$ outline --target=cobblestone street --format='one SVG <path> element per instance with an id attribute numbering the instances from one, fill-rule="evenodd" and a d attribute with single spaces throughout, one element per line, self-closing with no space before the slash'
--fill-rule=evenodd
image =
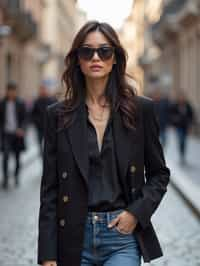
<path id="1" fill-rule="evenodd" d="M 39 158 L 22 171 L 21 186 L 17 190 L 11 186 L 7 192 L 0 190 L 0 210 L 1 214 L 0 227 L 0 266 L 33 266 L 37 265 L 36 261 L 37 241 L 37 225 L 39 201 L 39 190 L 41 167 Z M 196 218 L 177 193 L 172 187 L 169 187 L 167 195 L 163 201 L 153 219 L 156 228 L 159 233 L 159 237 L 161 241 L 165 256 L 150 264 L 154 266 L 200 266 L 200 255 L 199 251 L 200 243 L 200 226 Z"/>
<path id="2" fill-rule="evenodd" d="M 33 163 L 22 172 L 21 187 L 14 189 L 11 185 L 9 191 L 0 191 L 0 210 L 1 214 L 0 225 L 0 265 L 3 266 L 26 266 L 31 266 L 36 265 L 36 254 L 37 225 L 39 202 L 39 189 L 40 175 L 41 167 L 38 161 L 34 161 Z"/>
<path id="3" fill-rule="evenodd" d="M 170 186 L 167 194 L 153 218 L 153 222 L 155 226 L 156 230 L 159 234 L 159 238 L 164 252 L 164 257 L 161 258 L 151 263 L 151 266 L 200 266 L 200 255 L 199 251 L 200 245 L 200 225 L 197 219 L 192 212 L 185 203 L 176 191 Z"/>

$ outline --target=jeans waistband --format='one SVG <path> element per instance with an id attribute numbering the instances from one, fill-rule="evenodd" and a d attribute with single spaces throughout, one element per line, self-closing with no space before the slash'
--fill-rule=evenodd
<path id="1" fill-rule="evenodd" d="M 96 222 L 108 223 L 115 218 L 119 214 L 124 210 L 122 209 L 117 209 L 119 210 L 104 212 L 91 212 L 89 211 L 87 216 L 87 220 L 89 221 Z"/>

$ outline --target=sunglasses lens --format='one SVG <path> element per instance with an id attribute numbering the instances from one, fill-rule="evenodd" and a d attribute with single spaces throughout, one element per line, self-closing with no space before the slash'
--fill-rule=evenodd
<path id="1" fill-rule="evenodd" d="M 80 47 L 78 50 L 78 57 L 85 60 L 91 60 L 93 57 L 96 50 L 101 60 L 106 60 L 110 59 L 113 55 L 114 49 L 113 47 L 102 47 L 95 49 L 96 48 L 84 47 Z"/>
<path id="2" fill-rule="evenodd" d="M 113 47 L 102 47 L 98 49 L 98 53 L 99 57 L 103 60 L 107 60 L 111 58 L 113 55 L 114 50 Z"/>
<path id="3" fill-rule="evenodd" d="M 94 50 L 92 48 L 86 47 L 81 47 L 80 49 L 79 47 L 78 54 L 79 58 L 86 60 L 91 60 L 94 54 Z"/>

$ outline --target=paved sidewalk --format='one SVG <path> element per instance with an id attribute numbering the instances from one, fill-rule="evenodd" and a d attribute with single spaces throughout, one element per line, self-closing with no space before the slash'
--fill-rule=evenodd
<path id="1" fill-rule="evenodd" d="M 200 187 L 200 153 L 199 155 L 200 147 L 200 139 L 190 136 L 188 140 L 187 152 L 186 159 L 186 165 L 181 165 L 180 163 L 179 156 L 177 148 L 176 133 L 173 129 L 170 129 L 168 133 L 168 138 L 166 147 L 165 151 L 166 159 L 168 165 L 171 170 L 171 182 L 182 194 L 188 202 L 195 210 L 200 217 L 200 195 L 199 191 Z"/>

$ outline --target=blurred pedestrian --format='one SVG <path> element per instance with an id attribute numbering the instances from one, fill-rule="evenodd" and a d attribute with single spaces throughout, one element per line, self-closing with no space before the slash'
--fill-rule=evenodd
<path id="1" fill-rule="evenodd" d="M 160 139 L 163 146 L 164 147 L 165 147 L 167 138 L 167 129 L 169 125 L 170 111 L 170 102 L 167 96 L 163 94 L 162 94 L 160 90 L 156 90 L 153 95 L 153 99 L 155 103 L 156 114 L 158 119 L 160 130 Z"/>
<path id="2" fill-rule="evenodd" d="M 32 110 L 32 120 L 35 126 L 37 134 L 39 146 L 40 146 L 41 156 L 42 154 L 42 149 L 43 151 L 42 145 L 44 134 L 44 126 L 45 112 L 48 105 L 52 105 L 51 104 L 56 102 L 56 99 L 49 94 L 47 86 L 41 85 L 39 91 L 39 96 L 35 99 Z"/>
<path id="3" fill-rule="evenodd" d="M 177 133 L 178 143 L 180 158 L 180 163 L 185 165 L 186 161 L 186 149 L 188 134 L 194 119 L 194 114 L 192 106 L 186 98 L 184 94 L 181 93 L 181 94 L 177 96 L 177 99 L 172 106 L 171 113 L 171 121 L 174 126 L 175 126 Z"/>
<path id="4" fill-rule="evenodd" d="M 13 81 L 7 84 L 7 89 L 5 98 L 1 100 L 0 105 L 0 119 L 1 141 L 1 149 L 3 153 L 3 181 L 2 186 L 4 189 L 8 188 L 8 184 L 9 174 L 8 166 L 10 154 L 13 153 L 15 160 L 15 170 L 14 174 L 15 180 L 15 185 L 18 186 L 19 184 L 20 162 L 20 155 L 23 150 L 25 150 L 25 145 L 24 140 L 26 120 L 26 112 L 25 105 L 22 99 L 19 98 L 17 94 L 17 86 Z"/>
<path id="5" fill-rule="evenodd" d="M 150 219 L 165 193 L 169 178 L 169 171 L 165 164 L 162 148 L 159 141 L 158 126 L 155 118 L 153 102 L 146 98 L 137 96 L 133 88 L 127 82 L 125 73 L 126 67 L 126 54 L 115 31 L 109 24 L 92 21 L 84 25 L 74 39 L 71 49 L 65 59 L 66 69 L 63 75 L 63 81 L 66 86 L 65 100 L 49 107 L 46 114 L 45 142 L 44 147 L 44 163 L 41 187 L 41 201 L 39 219 L 39 234 L 38 263 L 44 266 L 64 266 L 68 265 L 73 266 L 99 265 L 106 266 L 141 266 L 141 253 L 146 262 L 161 256 L 162 252 Z M 146 174 L 144 178 L 144 167 Z"/>

